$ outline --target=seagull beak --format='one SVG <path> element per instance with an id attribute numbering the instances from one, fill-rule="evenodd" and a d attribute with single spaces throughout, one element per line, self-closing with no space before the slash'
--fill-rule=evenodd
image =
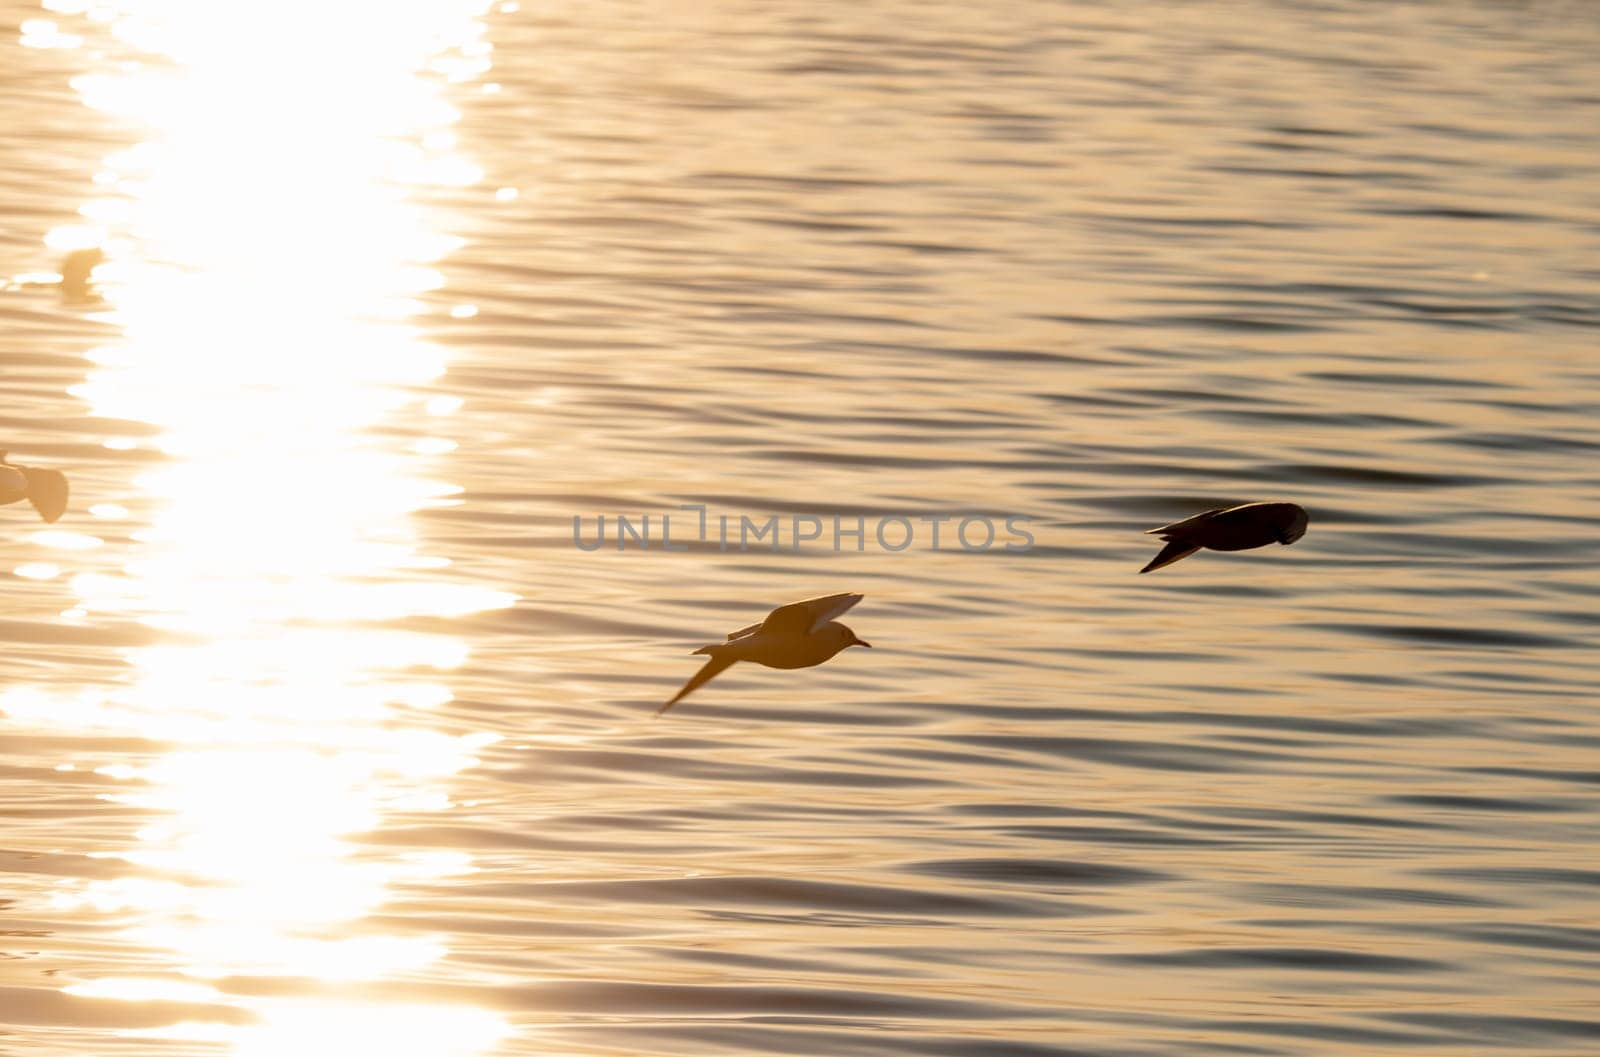
<path id="1" fill-rule="evenodd" d="M 849 645 L 860 646 L 868 648 L 872 648 L 872 644 L 856 637 Z"/>

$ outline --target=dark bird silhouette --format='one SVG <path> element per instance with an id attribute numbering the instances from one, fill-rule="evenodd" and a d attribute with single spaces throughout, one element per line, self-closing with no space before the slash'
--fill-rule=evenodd
<path id="1" fill-rule="evenodd" d="M 711 657 L 671 699 L 658 709 L 656 716 L 664 713 L 684 697 L 739 661 L 751 661 L 770 668 L 791 669 L 810 667 L 823 663 L 845 648 L 859 646 L 871 648 L 871 644 L 858 638 L 852 630 L 834 620 L 861 601 L 864 595 L 845 593 L 816 598 L 777 607 L 762 621 L 729 634 L 724 642 L 705 646 L 692 652 Z"/>
<path id="2" fill-rule="evenodd" d="M 68 507 L 69 487 L 66 476 L 58 471 L 23 466 L 10 463 L 6 452 L 0 451 L 0 506 L 27 499 L 47 524 L 58 520 Z"/>
<path id="3" fill-rule="evenodd" d="M 1207 511 L 1182 521 L 1146 531 L 1166 541 L 1166 546 L 1139 572 L 1146 573 L 1174 563 L 1201 549 L 1236 551 L 1258 548 L 1273 543 L 1290 544 L 1303 537 L 1308 525 L 1308 514 L 1297 504 L 1285 502 L 1263 502 Z"/>
<path id="4" fill-rule="evenodd" d="M 67 254 L 61 265 L 62 278 L 60 288 L 62 298 L 70 303 L 83 304 L 99 301 L 99 295 L 93 290 L 92 275 L 95 268 L 106 260 L 104 252 L 98 247 L 73 251 Z"/>

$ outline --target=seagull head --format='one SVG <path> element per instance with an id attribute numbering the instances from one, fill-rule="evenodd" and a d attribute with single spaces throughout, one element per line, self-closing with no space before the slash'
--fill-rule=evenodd
<path id="1" fill-rule="evenodd" d="M 1308 516 L 1305 510 L 1297 505 L 1291 504 L 1286 504 L 1289 508 L 1289 516 L 1282 528 L 1278 538 L 1280 543 L 1286 545 L 1294 543 L 1304 535 L 1308 526 Z"/>
<path id="2" fill-rule="evenodd" d="M 830 622 L 821 629 L 818 633 L 831 648 L 834 654 L 851 646 L 860 646 L 872 649 L 871 644 L 857 637 L 853 630 L 847 626 L 837 622 Z"/>

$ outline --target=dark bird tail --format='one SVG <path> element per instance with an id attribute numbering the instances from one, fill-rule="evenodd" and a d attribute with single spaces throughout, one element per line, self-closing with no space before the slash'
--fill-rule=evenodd
<path id="1" fill-rule="evenodd" d="M 1180 539 L 1168 540 L 1165 546 L 1145 567 L 1140 570 L 1141 575 L 1164 567 L 1180 560 L 1201 549 L 1200 545 L 1194 544 Z"/>
<path id="2" fill-rule="evenodd" d="M 705 646 L 692 652 L 696 654 L 710 654 L 710 659 L 686 683 L 675 696 L 659 708 L 654 715 L 659 716 L 696 689 L 703 685 L 735 663 L 738 658 L 722 644 Z"/>
<path id="3" fill-rule="evenodd" d="M 21 467 L 17 467 L 26 478 L 28 487 L 27 498 L 32 506 L 47 523 L 53 523 L 61 517 L 68 505 L 69 489 L 67 478 L 60 471 Z"/>

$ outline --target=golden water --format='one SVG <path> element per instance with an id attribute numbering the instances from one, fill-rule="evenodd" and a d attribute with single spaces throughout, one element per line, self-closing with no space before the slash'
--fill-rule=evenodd
<path id="1" fill-rule="evenodd" d="M 1597 287 L 1599 27 L 1583 5 L 1357 3 L 708 5 L 48 0 L 0 3 L 0 207 L 1 448 L 72 476 L 73 510 L 48 528 L 21 505 L 0 510 L 0 807 L 5 813 L 0 1052 L 57 1055 L 933 1054 L 969 1057 L 1232 1053 L 1576 1053 L 1595 1046 L 1596 626 Z M 852 589 L 868 596 L 848 621 L 874 645 L 802 673 L 736 668 L 656 722 L 649 715 L 695 667 L 686 653 L 794 598 Z M 587 551 L 572 544 L 572 517 L 695 520 L 686 503 L 718 516 L 867 518 L 867 549 Z M 1197 557 L 1144 578 L 1148 526 L 1249 498 L 1294 498 L 1312 510 L 1310 534 L 1291 549 Z M 1030 516 L 1033 551 L 874 547 L 879 517 Z M 104 245 L 99 304 L 65 305 L 45 282 L 66 250 Z"/>

